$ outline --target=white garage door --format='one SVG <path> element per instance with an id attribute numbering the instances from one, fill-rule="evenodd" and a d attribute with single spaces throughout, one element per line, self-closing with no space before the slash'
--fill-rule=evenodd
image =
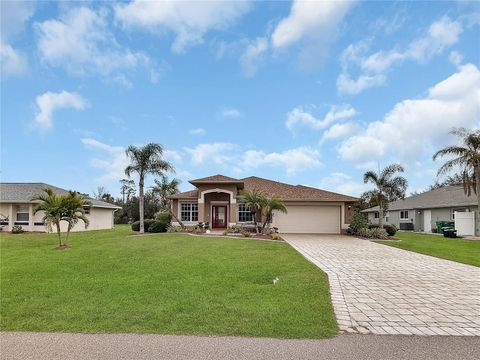
<path id="1" fill-rule="evenodd" d="M 278 213 L 274 214 L 273 225 L 279 228 L 279 232 L 284 233 L 315 233 L 336 234 L 340 233 L 340 228 L 341 216 L 340 214 L 341 206 L 316 206 L 294 205 L 289 205 L 287 208 L 288 214 Z"/>

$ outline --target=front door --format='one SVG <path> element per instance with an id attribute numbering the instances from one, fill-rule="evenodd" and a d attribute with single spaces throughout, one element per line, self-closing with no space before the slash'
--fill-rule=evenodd
<path id="1" fill-rule="evenodd" d="M 226 228 L 227 226 L 227 206 L 213 206 L 212 209 L 212 227 L 215 228 Z"/>

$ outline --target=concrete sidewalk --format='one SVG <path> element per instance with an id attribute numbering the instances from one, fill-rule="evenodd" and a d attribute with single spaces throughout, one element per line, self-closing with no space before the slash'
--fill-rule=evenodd
<path id="1" fill-rule="evenodd" d="M 427 359 L 460 359 L 464 360 L 477 359 L 480 346 L 480 337 L 462 337 L 440 336 L 425 337 L 409 336 L 342 335 L 335 338 L 322 340 L 286 340 L 262 338 L 180 336 L 136 334 L 91 334 L 4 332 L 0 334 L 0 358 L 6 360 L 15 359 L 22 360 L 33 359 L 37 360 L 110 359 L 193 359 L 197 360 L 208 359 L 236 360 L 247 359 L 270 359 L 274 360 L 295 359 L 307 359 L 351 360 L 355 359 L 384 360 L 393 359 L 397 360 L 408 359 L 422 360 Z"/>

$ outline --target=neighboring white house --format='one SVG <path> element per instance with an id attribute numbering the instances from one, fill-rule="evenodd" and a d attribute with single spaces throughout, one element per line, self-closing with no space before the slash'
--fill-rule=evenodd
<path id="1" fill-rule="evenodd" d="M 477 197 L 473 192 L 471 196 L 466 195 L 462 186 L 447 186 L 408 197 L 402 200 L 395 201 L 389 204 L 388 210 L 385 214 L 385 223 L 394 225 L 401 230 L 410 230 L 427 232 L 431 232 L 436 226 L 436 221 L 453 221 L 457 230 L 459 235 L 474 235 L 475 218 L 478 214 Z M 379 211 L 378 206 L 364 210 L 368 215 L 369 222 L 373 224 L 378 224 Z M 457 219 L 454 217 L 457 212 Z"/>
<path id="2" fill-rule="evenodd" d="M 46 232 L 46 227 L 42 220 L 43 216 L 43 212 L 38 212 L 34 215 L 34 208 L 38 202 L 30 201 L 34 195 L 42 193 L 45 188 L 50 188 L 57 194 L 64 194 L 68 192 L 67 190 L 43 183 L 0 183 L 0 225 L 3 231 L 10 231 L 14 225 L 21 225 L 23 230 L 27 231 Z M 104 229 L 112 229 L 114 225 L 114 212 L 121 207 L 99 200 L 88 198 L 92 205 L 86 210 L 86 214 L 90 221 L 90 226 L 86 229 L 81 220 L 71 231 L 97 230 Z M 61 227 L 61 231 L 66 231 L 67 222 L 62 222 Z"/>

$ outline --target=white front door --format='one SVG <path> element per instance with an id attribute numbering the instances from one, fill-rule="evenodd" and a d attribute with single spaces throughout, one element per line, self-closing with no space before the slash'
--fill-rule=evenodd
<path id="1" fill-rule="evenodd" d="M 423 231 L 426 232 L 430 233 L 432 228 L 431 219 L 431 210 L 424 210 L 423 215 Z"/>

